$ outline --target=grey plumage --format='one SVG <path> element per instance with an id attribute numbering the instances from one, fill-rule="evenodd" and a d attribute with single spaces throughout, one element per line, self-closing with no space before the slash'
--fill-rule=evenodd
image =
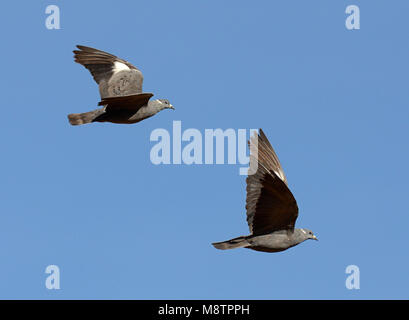
<path id="1" fill-rule="evenodd" d="M 78 50 L 73 50 L 75 62 L 79 63 L 89 70 L 97 84 L 98 82 L 101 100 L 98 104 L 104 107 L 88 112 L 68 115 L 69 122 L 73 125 L 79 125 L 94 122 L 108 122 L 126 124 L 135 123 L 150 117 L 162 110 L 175 108 L 166 99 L 150 100 L 153 95 L 153 93 L 142 93 L 143 76 L 141 71 L 128 62 L 113 55 L 93 48 L 77 45 Z"/>
<path id="2" fill-rule="evenodd" d="M 247 220 L 251 235 L 238 237 L 233 239 L 221 242 L 213 243 L 214 247 L 222 250 L 238 248 L 246 248 L 258 251 L 269 252 L 276 252 L 283 251 L 300 243 L 308 239 L 312 239 L 317 240 L 316 236 L 308 229 L 294 229 L 295 222 L 298 216 L 298 207 L 295 199 L 287 185 L 287 180 L 278 158 L 263 131 L 260 128 L 259 133 L 251 137 L 249 142 L 250 154 L 250 168 L 257 168 L 256 173 L 248 176 L 246 180 L 247 184 L 247 196 L 246 200 Z"/>

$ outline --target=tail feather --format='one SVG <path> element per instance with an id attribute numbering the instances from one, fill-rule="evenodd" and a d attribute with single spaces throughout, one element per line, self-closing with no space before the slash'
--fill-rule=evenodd
<path id="1" fill-rule="evenodd" d="M 223 250 L 230 249 L 241 248 L 249 246 L 249 244 L 246 236 L 242 236 L 233 239 L 221 242 L 212 243 L 213 246 L 218 249 Z"/>
<path id="2" fill-rule="evenodd" d="M 68 115 L 68 119 L 71 125 L 80 125 L 89 123 L 93 122 L 96 118 L 104 112 L 103 108 L 92 111 L 83 113 L 71 114 Z"/>

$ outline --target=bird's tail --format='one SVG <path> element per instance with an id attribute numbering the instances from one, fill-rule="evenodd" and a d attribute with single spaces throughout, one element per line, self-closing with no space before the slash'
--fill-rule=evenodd
<path id="1" fill-rule="evenodd" d="M 74 114 L 70 114 L 68 115 L 68 119 L 71 125 L 80 125 L 90 123 L 94 121 L 97 117 L 104 113 L 104 108 L 100 108 L 93 111 L 82 113 Z"/>
<path id="2" fill-rule="evenodd" d="M 220 242 L 212 243 L 213 246 L 218 249 L 223 250 L 230 249 L 241 248 L 246 247 L 250 245 L 248 241 L 246 236 L 242 236 L 233 239 L 222 242 Z"/>

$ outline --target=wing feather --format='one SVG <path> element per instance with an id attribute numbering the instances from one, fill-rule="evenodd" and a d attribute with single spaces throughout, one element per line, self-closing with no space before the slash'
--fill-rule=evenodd
<path id="1" fill-rule="evenodd" d="M 94 48 L 78 45 L 77 46 L 78 50 L 74 50 L 74 60 L 89 70 L 95 80 L 100 86 L 103 85 L 104 87 L 104 91 L 109 90 L 109 86 L 113 87 L 111 91 L 116 89 L 118 92 L 118 87 L 121 86 L 120 92 L 110 94 L 123 95 L 125 91 L 128 94 L 134 94 L 142 92 L 143 77 L 142 72 L 130 63 L 114 55 Z M 116 80 L 115 78 L 111 85 L 109 82 L 113 77 L 114 75 L 124 71 L 127 73 Z M 131 85 L 133 87 L 128 89 L 127 84 Z"/>
<path id="2" fill-rule="evenodd" d="M 247 220 L 251 234 L 257 235 L 264 234 L 279 230 L 293 230 L 298 214 L 298 207 L 295 199 L 288 187 L 285 175 L 277 156 L 261 128 L 259 135 L 256 134 L 250 138 L 249 144 L 250 150 L 250 168 L 256 163 L 257 169 L 255 174 L 248 176 L 246 180 L 247 186 L 247 196 L 246 200 Z"/>
<path id="3" fill-rule="evenodd" d="M 125 109 L 137 111 L 140 108 L 148 104 L 149 100 L 153 95 L 152 93 L 141 93 L 141 94 L 122 96 L 110 97 L 104 98 L 100 101 L 98 105 L 107 105 L 107 111 L 116 109 L 120 109 L 125 110 Z"/>

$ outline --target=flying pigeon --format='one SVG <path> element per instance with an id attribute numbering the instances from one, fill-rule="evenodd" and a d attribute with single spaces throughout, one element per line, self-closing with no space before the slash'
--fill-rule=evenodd
<path id="1" fill-rule="evenodd" d="M 248 175 L 246 180 L 247 188 L 246 208 L 247 212 L 247 221 L 251 234 L 247 236 L 243 236 L 222 242 L 213 243 L 214 247 L 222 250 L 238 248 L 246 248 L 258 251 L 269 252 L 278 252 L 283 251 L 300 243 L 308 239 L 318 240 L 316 236 L 308 229 L 303 228 L 299 229 L 294 229 L 295 222 L 298 216 L 298 207 L 295 199 L 291 191 L 289 190 L 287 180 L 278 158 L 261 128 L 258 135 L 256 132 L 250 139 L 249 143 L 250 153 L 250 168 L 257 168 L 256 174 Z"/>
<path id="2" fill-rule="evenodd" d="M 138 122 L 154 115 L 164 109 L 174 109 L 167 99 L 149 100 L 154 95 L 151 93 L 142 93 L 143 76 L 141 71 L 128 62 L 108 53 L 89 47 L 78 45 L 78 50 L 74 50 L 74 60 L 88 69 L 99 86 L 101 101 L 97 104 L 104 107 L 88 112 L 68 115 L 69 122 L 73 125 L 79 125 L 94 122 L 108 122 L 124 124 L 130 124 Z"/>

